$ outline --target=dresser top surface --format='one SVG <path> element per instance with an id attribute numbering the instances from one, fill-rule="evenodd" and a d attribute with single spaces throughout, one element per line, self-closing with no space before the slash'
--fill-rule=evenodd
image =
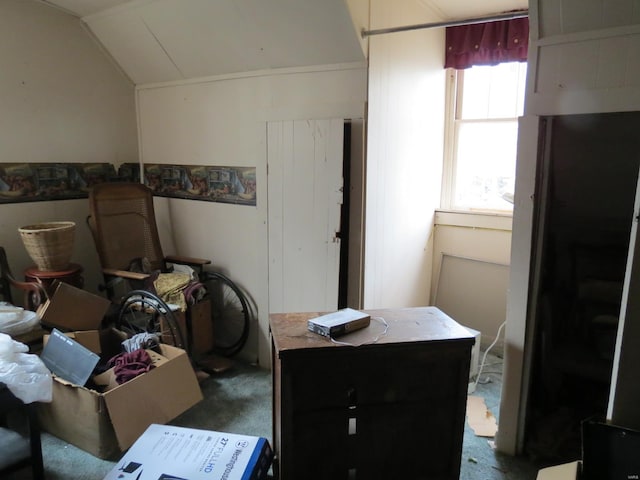
<path id="1" fill-rule="evenodd" d="M 275 351 L 323 348 L 332 348 L 349 346 L 381 345 L 443 341 L 454 341 L 473 342 L 474 337 L 469 331 L 436 307 L 415 307 L 413 308 L 361 310 L 371 316 L 371 321 L 368 327 L 337 337 L 335 341 L 312 332 L 307 329 L 307 321 L 328 312 L 275 313 L 270 315 L 270 326 Z"/>

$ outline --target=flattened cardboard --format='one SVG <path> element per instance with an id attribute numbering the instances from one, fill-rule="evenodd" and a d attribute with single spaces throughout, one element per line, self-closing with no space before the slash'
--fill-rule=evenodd
<path id="1" fill-rule="evenodd" d="M 103 297 L 96 295 L 63 282 L 59 282 L 54 293 L 37 311 L 42 323 L 47 326 L 57 328 L 63 331 L 79 331 L 98 330 L 103 319 L 110 305 L 110 301 Z"/>
<path id="2" fill-rule="evenodd" d="M 497 421 L 494 415 L 488 410 L 483 397 L 475 396 L 467 396 L 467 421 L 477 437 L 494 437 L 497 431 Z"/>
<path id="3" fill-rule="evenodd" d="M 102 459 L 110 459 L 130 446 L 135 440 L 151 423 L 165 423 L 178 416 L 203 398 L 195 373 L 185 352 L 178 348 L 161 344 L 161 354 L 168 359 L 149 372 L 142 375 L 105 393 L 75 385 L 54 376 L 52 402 L 39 404 L 39 417 L 44 430 Z M 103 342 L 103 350 L 108 350 L 108 346 Z"/>

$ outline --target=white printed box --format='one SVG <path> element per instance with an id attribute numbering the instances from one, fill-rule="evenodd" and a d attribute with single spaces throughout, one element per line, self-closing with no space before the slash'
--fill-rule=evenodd
<path id="1" fill-rule="evenodd" d="M 104 480 L 238 480 L 265 480 L 274 454 L 266 438 L 165 425 L 152 424 L 138 439 L 111 471 L 107 475 Z"/>

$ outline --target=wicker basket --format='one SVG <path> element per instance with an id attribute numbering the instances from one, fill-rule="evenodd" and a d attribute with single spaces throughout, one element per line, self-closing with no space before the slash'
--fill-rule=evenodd
<path id="1" fill-rule="evenodd" d="M 64 222 L 50 222 L 25 226 L 18 229 L 23 243 L 29 255 L 36 265 L 39 271 L 59 271 L 67 269 L 69 266 L 73 248 L 75 229 L 75 222 L 66 221 Z"/>

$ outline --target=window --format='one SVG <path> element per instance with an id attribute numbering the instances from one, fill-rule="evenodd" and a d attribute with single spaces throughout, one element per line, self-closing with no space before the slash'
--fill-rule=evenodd
<path id="1" fill-rule="evenodd" d="M 518 118 L 523 114 L 526 62 L 512 62 L 491 66 L 476 66 L 463 70 L 448 69 L 450 90 L 448 94 L 449 102 L 442 205 L 443 209 L 473 211 L 498 211 L 507 212 L 512 210 L 515 176 Z"/>

